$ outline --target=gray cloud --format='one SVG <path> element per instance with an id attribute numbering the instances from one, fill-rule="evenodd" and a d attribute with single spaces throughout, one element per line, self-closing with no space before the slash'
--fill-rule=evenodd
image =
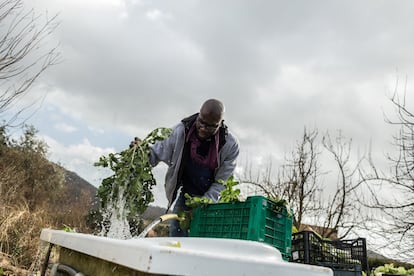
<path id="1" fill-rule="evenodd" d="M 58 4 L 52 0 L 37 0 L 37 6 L 60 12 L 61 25 L 54 39 L 60 40 L 64 61 L 48 74 L 48 83 L 62 93 L 57 104 L 78 114 L 87 124 L 124 129 L 140 133 L 158 126 L 171 126 L 183 117 L 197 111 L 204 100 L 213 97 L 221 98 L 227 106 L 226 120 L 238 135 L 248 150 L 253 152 L 261 145 L 272 145 L 277 153 L 299 139 L 304 127 L 317 128 L 321 131 L 342 129 L 346 135 L 364 144 L 371 139 L 384 139 L 390 131 L 383 122 L 382 108 L 387 104 L 387 93 L 393 89 L 393 78 L 398 78 L 399 73 L 411 75 L 413 64 L 414 27 L 410 12 L 414 5 L 413 1 L 342 1 L 179 1 L 107 1 L 67 2 Z"/>

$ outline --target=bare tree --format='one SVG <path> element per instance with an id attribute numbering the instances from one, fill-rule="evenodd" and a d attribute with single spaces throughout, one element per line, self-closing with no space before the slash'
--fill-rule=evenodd
<path id="1" fill-rule="evenodd" d="M 334 160 L 335 168 L 339 175 L 337 184 L 332 193 L 328 194 L 323 184 L 324 177 L 327 173 L 323 171 L 320 163 L 322 151 L 319 147 L 317 130 L 309 131 L 305 129 L 302 137 L 289 157 L 285 159 L 285 164 L 281 166 L 276 178 L 272 178 L 271 165 L 267 167 L 266 171 L 252 179 L 250 171 L 241 182 L 252 184 L 258 187 L 269 197 L 287 200 L 294 210 L 293 224 L 298 230 L 305 223 L 317 224 L 319 233 L 325 237 L 336 236 L 339 228 L 344 231 L 340 238 L 345 237 L 358 223 L 355 218 L 356 202 L 352 196 L 360 183 L 353 184 L 353 179 L 357 171 L 358 163 L 352 165 L 350 161 L 351 141 L 345 141 L 344 137 L 340 134 L 333 143 L 328 133 L 322 138 L 322 146 Z"/>
<path id="2" fill-rule="evenodd" d="M 388 243 L 384 247 L 396 251 L 400 257 L 409 260 L 413 260 L 414 256 L 414 114 L 407 108 L 406 95 L 401 99 L 396 92 L 390 100 L 395 109 L 396 119 L 389 119 L 386 115 L 386 123 L 399 127 L 399 131 L 393 137 L 395 153 L 385 155 L 390 165 L 391 163 L 390 171 L 385 171 L 378 169 L 371 157 L 369 160 L 369 169 L 365 169 L 360 171 L 362 179 L 371 193 L 369 198 L 365 198 L 364 204 L 380 213 L 379 217 L 376 221 L 375 229 L 371 226 L 370 230 L 385 237 Z"/>
<path id="3" fill-rule="evenodd" d="M 286 199 L 293 204 L 291 205 L 296 211 L 294 222 L 296 227 L 299 228 L 303 221 L 304 217 L 311 216 L 315 209 L 314 202 L 318 201 L 320 194 L 320 187 L 318 187 L 318 178 L 320 175 L 320 169 L 318 164 L 320 152 L 315 143 L 318 133 L 316 130 L 308 132 L 305 128 L 301 141 L 296 144 L 296 151 L 292 153 L 291 157 L 284 166 L 283 164 L 280 174 L 283 185 L 281 197 Z"/>
<path id="4" fill-rule="evenodd" d="M 50 18 L 36 15 L 33 10 L 27 11 L 24 7 L 23 0 L 2 0 L 0 3 L 0 116 L 4 116 L 26 94 L 35 81 L 45 70 L 59 61 L 60 55 L 55 45 L 51 47 L 45 44 L 46 40 L 56 28 L 58 24 L 56 20 L 57 15 Z M 12 115 L 8 114 L 11 117 L 3 124 L 7 125 L 16 121 L 20 114 L 30 106 L 23 106 L 14 111 Z"/>
<path id="5" fill-rule="evenodd" d="M 359 213 L 360 209 L 357 201 L 358 193 L 361 182 L 356 177 L 363 158 L 352 161 L 351 157 L 352 139 L 346 139 L 340 130 L 333 143 L 330 133 L 325 134 L 322 143 L 325 148 L 333 159 L 338 174 L 338 178 L 336 182 L 336 188 L 334 192 L 318 210 L 319 216 L 323 217 L 323 236 L 328 237 L 340 229 L 344 230 L 340 238 L 347 236 L 353 229 L 359 227 L 361 221 L 363 216 Z"/>
<path id="6" fill-rule="evenodd" d="M 318 158 L 319 152 L 315 144 L 315 140 L 318 134 L 317 130 L 311 131 L 304 129 L 304 133 L 301 140 L 297 144 L 294 151 L 285 160 L 285 162 L 278 171 L 277 177 L 274 178 L 272 172 L 272 164 L 269 162 L 264 172 L 256 174 L 254 178 L 251 169 L 247 170 L 248 174 L 245 174 L 241 182 L 251 184 L 258 187 L 267 197 L 277 199 L 283 199 L 289 202 L 291 207 L 295 210 L 293 220 L 294 226 L 299 229 L 304 217 L 310 216 L 314 210 L 314 203 L 318 195 L 318 189 L 317 180 L 319 172 L 318 163 Z"/>

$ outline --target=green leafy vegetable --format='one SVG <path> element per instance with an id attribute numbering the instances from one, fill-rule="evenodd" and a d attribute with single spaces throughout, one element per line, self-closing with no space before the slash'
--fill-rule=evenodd
<path id="1" fill-rule="evenodd" d="M 218 182 L 224 185 L 225 189 L 221 191 L 220 196 L 218 203 L 224 203 L 239 202 L 240 189 L 234 189 L 234 187 L 240 183 L 234 180 L 233 175 L 226 181 L 219 180 Z M 212 201 L 214 200 L 204 197 L 191 196 L 187 193 L 185 193 L 185 203 L 187 207 L 194 208 L 207 205 L 215 203 Z M 189 229 L 191 221 L 192 215 L 192 211 L 183 211 L 178 214 L 180 221 L 180 229 Z"/>
<path id="2" fill-rule="evenodd" d="M 104 210 L 110 206 L 119 207 L 117 203 L 122 200 L 126 201 L 123 207 L 128 211 L 130 216 L 134 216 L 137 214 L 142 214 L 153 200 L 152 188 L 156 183 L 155 179 L 152 173 L 152 167 L 149 161 L 150 145 L 162 140 L 169 136 L 173 130 L 167 128 L 157 128 L 148 134 L 144 140 L 136 140 L 136 144 L 131 148 L 124 150 L 119 153 L 111 153 L 107 156 L 102 156 L 95 165 L 111 169 L 114 173 L 110 177 L 103 179 L 102 183 L 98 190 L 98 196 L 101 201 L 101 206 Z"/>
<path id="3" fill-rule="evenodd" d="M 227 181 L 219 180 L 218 182 L 226 187 L 225 188 L 225 189 L 221 191 L 220 196 L 219 203 L 239 202 L 240 189 L 234 189 L 234 185 L 235 186 L 239 184 L 239 182 L 235 181 L 233 176 L 232 176 L 227 179 Z"/>
<path id="4" fill-rule="evenodd" d="M 391 264 L 385 264 L 382 266 L 377 267 L 370 275 L 375 276 L 380 276 L 384 274 L 388 274 L 393 275 L 393 274 L 398 275 L 405 275 L 410 276 L 414 275 L 414 268 L 407 270 L 403 267 L 402 266 L 396 267 L 395 268 L 393 263 L 389 263 Z"/>
<path id="5" fill-rule="evenodd" d="M 191 210 L 189 211 L 182 211 L 177 214 L 179 219 L 180 228 L 184 230 L 188 230 L 190 227 L 192 213 Z"/>
<path id="6" fill-rule="evenodd" d="M 195 196 L 193 197 L 191 196 L 187 193 L 184 194 L 185 200 L 186 207 L 187 206 L 193 208 L 200 206 L 211 204 L 213 203 L 213 200 L 205 197 L 199 197 Z"/>
<path id="7" fill-rule="evenodd" d="M 63 231 L 68 232 L 76 232 L 76 229 L 72 228 L 69 226 L 65 224 L 63 224 L 64 228 L 63 227 Z"/>
<path id="8" fill-rule="evenodd" d="M 285 211 L 286 209 L 288 217 L 291 217 L 293 214 L 288 202 L 284 199 L 280 199 L 277 197 L 269 197 L 268 199 L 272 201 L 274 204 L 274 211 L 278 213 L 282 213 L 284 209 Z"/>
<path id="9" fill-rule="evenodd" d="M 225 189 L 221 191 L 220 196 L 218 203 L 222 203 L 239 202 L 240 189 L 234 189 L 234 185 L 235 186 L 239 184 L 239 182 L 235 181 L 233 176 L 232 176 L 227 179 L 227 181 L 219 180 L 218 182 L 226 187 L 225 188 Z M 203 197 L 191 196 L 187 193 L 184 194 L 185 198 L 185 203 L 188 207 L 195 208 L 201 206 L 203 206 L 214 203 L 213 200 L 205 197 Z"/>

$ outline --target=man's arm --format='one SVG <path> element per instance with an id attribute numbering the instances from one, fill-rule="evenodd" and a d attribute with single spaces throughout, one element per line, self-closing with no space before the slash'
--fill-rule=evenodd
<path id="1" fill-rule="evenodd" d="M 226 181 L 229 177 L 233 175 L 237 164 L 237 158 L 239 154 L 239 147 L 238 143 L 234 137 L 229 136 L 229 140 L 223 148 L 223 159 L 216 173 L 215 177 L 216 181 L 221 180 Z M 221 191 L 225 189 L 225 186 L 215 181 L 204 195 L 204 197 L 210 198 L 215 202 L 217 202 L 219 198 Z"/>
<path id="2" fill-rule="evenodd" d="M 182 125 L 179 124 L 174 127 L 172 132 L 169 137 L 161 141 L 156 142 L 155 144 L 150 147 L 150 162 L 153 167 L 157 165 L 159 162 L 163 162 L 170 166 L 173 158 L 174 151 L 177 145 L 178 139 L 184 139 L 180 135 L 182 136 Z"/>

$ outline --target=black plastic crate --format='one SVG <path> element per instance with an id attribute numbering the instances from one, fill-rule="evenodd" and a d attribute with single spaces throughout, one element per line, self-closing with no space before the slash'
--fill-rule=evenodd
<path id="1" fill-rule="evenodd" d="M 334 276 L 362 276 L 362 272 L 361 265 L 357 264 L 340 264 L 330 263 L 326 263 L 320 262 L 322 263 L 318 263 L 318 265 L 331 268 L 334 272 Z"/>
<path id="2" fill-rule="evenodd" d="M 344 240 L 332 240 L 323 239 L 312 231 L 303 231 L 292 234 L 292 254 L 290 260 L 291 262 L 295 262 L 318 265 L 322 265 L 322 263 L 329 264 L 340 264 L 359 265 L 363 271 L 369 271 L 365 238 L 361 238 Z M 358 266 L 355 266 L 354 270 L 356 270 Z M 349 267 L 346 271 L 350 271 Z"/>

